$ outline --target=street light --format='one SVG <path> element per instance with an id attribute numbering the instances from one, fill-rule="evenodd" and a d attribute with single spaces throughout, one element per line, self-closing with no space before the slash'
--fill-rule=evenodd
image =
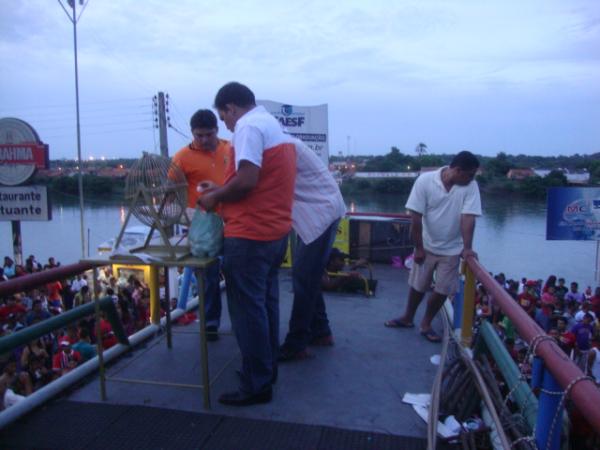
<path id="1" fill-rule="evenodd" d="M 78 189 L 80 204 L 80 230 L 82 257 L 85 258 L 85 247 L 84 218 L 83 183 L 82 178 L 81 142 L 80 119 L 79 98 L 78 67 L 77 36 L 77 23 L 89 1 L 79 0 L 79 4 L 82 8 L 78 17 L 76 9 L 77 2 L 73 0 L 66 0 L 68 5 L 72 10 L 72 16 L 69 12 L 61 0 L 58 0 L 58 2 L 73 25 L 74 58 L 75 78 L 76 113 L 77 146 L 78 166 Z"/>

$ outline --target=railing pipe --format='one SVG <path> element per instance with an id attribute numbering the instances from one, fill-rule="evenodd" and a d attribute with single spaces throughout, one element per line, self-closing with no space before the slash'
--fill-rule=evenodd
<path id="1" fill-rule="evenodd" d="M 543 359 L 546 366 L 561 387 L 570 397 L 586 419 L 596 430 L 600 430 L 600 391 L 591 380 L 584 378 L 584 374 L 568 357 L 552 339 L 543 339 L 546 334 L 530 317 L 503 289 L 489 274 L 483 266 L 473 257 L 468 257 L 467 263 L 477 279 L 482 283 L 487 291 L 493 298 L 496 303 L 514 324 L 520 336 L 530 344 L 536 346 L 536 355 Z"/>
<path id="2" fill-rule="evenodd" d="M 61 280 L 74 275 L 82 273 L 94 267 L 91 263 L 76 263 L 71 265 L 62 266 L 14 278 L 0 283 L 0 297 L 11 295 L 15 293 L 30 290 L 56 280 Z"/>
<path id="3" fill-rule="evenodd" d="M 538 416 L 535 431 L 535 438 L 536 444 L 538 449 L 557 450 L 560 448 L 560 442 L 563 411 L 563 406 L 561 399 L 563 392 L 551 373 L 546 368 L 541 358 L 537 357 L 534 360 L 532 370 L 532 388 L 540 388 Z"/>
<path id="4" fill-rule="evenodd" d="M 521 374 L 517 366 L 514 362 L 508 351 L 490 322 L 486 321 L 482 321 L 480 328 L 480 333 L 485 343 L 505 381 L 512 396 L 521 409 L 528 424 L 532 429 L 535 428 L 538 408 L 538 401 L 528 384 L 521 379 Z"/>
<path id="5" fill-rule="evenodd" d="M 465 346 L 470 346 L 472 342 L 473 326 L 473 322 L 475 310 L 475 287 L 476 281 L 472 271 L 465 269 L 465 278 L 463 292 L 461 330 L 461 343 Z"/>
<path id="6" fill-rule="evenodd" d="M 68 325 L 76 321 L 81 318 L 95 313 L 95 306 L 93 302 L 85 304 L 22 329 L 16 332 L 0 338 L 0 354 L 8 352 L 21 345 L 24 345 L 39 337 L 50 333 L 54 330 Z M 106 312 L 107 318 L 111 324 L 114 333 L 120 343 L 128 345 L 128 340 L 118 316 L 113 300 L 109 297 L 105 297 L 99 301 L 100 309 Z"/>
<path id="7" fill-rule="evenodd" d="M 63 390 L 98 370 L 99 364 L 98 356 L 96 356 L 56 380 L 34 392 L 14 405 L 0 412 L 0 430 L 47 401 L 53 398 Z M 117 344 L 104 352 L 105 361 L 108 362 L 116 358 L 147 339 L 157 334 L 164 325 L 166 319 L 162 317 L 160 325 L 149 325 L 129 337 L 129 345 Z M 171 320 L 176 320 L 184 314 L 186 310 L 177 309 L 171 312 Z M 198 299 L 194 299 L 188 302 L 187 310 L 188 311 L 198 306 Z"/>

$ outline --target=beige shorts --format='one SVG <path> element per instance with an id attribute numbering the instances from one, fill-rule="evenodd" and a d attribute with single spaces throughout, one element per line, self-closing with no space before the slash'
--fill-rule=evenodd
<path id="1" fill-rule="evenodd" d="M 419 292 L 424 293 L 430 289 L 435 273 L 435 283 L 434 292 L 445 295 L 450 296 L 454 295 L 458 290 L 459 270 L 460 255 L 448 256 L 436 255 L 426 252 L 425 260 L 421 265 L 414 263 L 409 275 L 408 283 L 414 289 Z"/>

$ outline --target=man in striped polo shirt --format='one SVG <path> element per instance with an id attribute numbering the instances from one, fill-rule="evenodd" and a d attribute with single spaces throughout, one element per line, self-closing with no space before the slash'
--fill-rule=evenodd
<path id="1" fill-rule="evenodd" d="M 280 348 L 279 357 L 280 362 L 305 359 L 310 356 L 306 349 L 308 345 L 334 345 L 321 288 L 322 279 L 336 234 L 339 221 L 346 211 L 344 201 L 339 188 L 328 168 L 314 152 L 298 139 L 294 139 L 296 147 L 296 180 L 292 213 L 293 227 L 298 236 L 296 242 L 292 266 L 294 297 L 292 312 L 289 323 L 289 330 L 284 343 Z"/>
<path id="2" fill-rule="evenodd" d="M 215 106 L 228 129 L 234 133 L 232 138 L 234 159 L 228 168 L 225 185 L 208 189 L 198 201 L 199 205 L 209 210 L 221 202 L 224 221 L 224 256 L 223 267 L 226 279 L 228 304 L 232 325 L 242 356 L 242 368 L 240 372 L 240 385 L 237 391 L 223 394 L 219 399 L 221 403 L 238 406 L 269 402 L 272 397 L 272 384 L 276 381 L 279 338 L 279 300 L 278 269 L 284 257 L 288 235 L 292 224 L 291 212 L 296 170 L 296 151 L 290 137 L 284 134 L 278 121 L 261 106 L 257 106 L 252 91 L 240 83 L 232 82 L 223 86 L 216 95 Z"/>

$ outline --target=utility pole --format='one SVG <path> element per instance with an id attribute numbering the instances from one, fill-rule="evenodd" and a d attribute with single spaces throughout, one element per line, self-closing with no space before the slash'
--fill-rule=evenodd
<path id="1" fill-rule="evenodd" d="M 72 8 L 72 16 L 63 4 L 61 0 L 59 0 L 59 3 L 72 23 L 73 27 L 74 57 L 75 79 L 76 113 L 77 152 L 78 164 L 78 188 L 80 207 L 80 227 L 81 249 L 82 259 L 86 256 L 85 250 L 86 248 L 85 242 L 84 221 L 84 200 L 82 174 L 81 141 L 80 119 L 79 96 L 78 69 L 77 33 L 77 23 L 89 1 L 84 3 L 84 0 L 78 0 L 82 8 L 78 18 L 76 8 L 78 2 L 75 0 L 67 0 L 68 6 Z"/>
<path id="2" fill-rule="evenodd" d="M 168 152 L 167 131 L 167 118 L 166 116 L 167 108 L 165 104 L 165 94 L 162 92 L 158 92 L 158 121 L 160 144 L 160 148 L 161 156 L 165 157 L 169 156 Z"/>

